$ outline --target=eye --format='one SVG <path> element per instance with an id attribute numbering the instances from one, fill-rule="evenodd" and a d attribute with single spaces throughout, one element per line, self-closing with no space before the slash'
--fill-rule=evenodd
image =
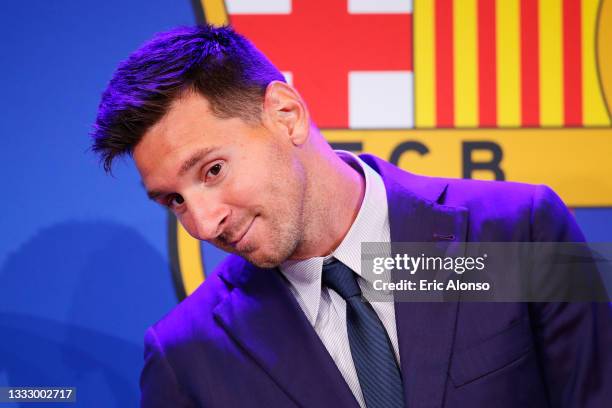
<path id="1" fill-rule="evenodd" d="M 174 208 L 184 203 L 184 199 L 181 195 L 177 194 L 173 194 L 175 195 L 170 196 L 167 202 L 167 206 L 171 208 Z"/>
<path id="2" fill-rule="evenodd" d="M 221 172 L 221 167 L 222 167 L 220 163 L 218 163 L 211 167 L 211 168 L 209 171 L 210 174 L 215 175 L 219 174 L 220 170 Z"/>
<path id="3" fill-rule="evenodd" d="M 208 169 L 205 176 L 206 181 L 209 181 L 210 178 L 215 178 L 220 175 L 223 169 L 223 163 L 221 162 L 217 162 Z"/>

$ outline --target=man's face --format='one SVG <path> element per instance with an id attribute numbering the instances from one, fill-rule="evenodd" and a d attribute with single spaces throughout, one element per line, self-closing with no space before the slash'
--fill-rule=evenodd
<path id="1" fill-rule="evenodd" d="M 134 160 L 150 197 L 173 211 L 186 230 L 195 238 L 208 241 L 226 251 L 238 254 L 256 265 L 263 267 L 276 266 L 291 256 L 303 239 L 304 219 L 305 174 L 291 142 L 273 127 L 250 124 L 239 118 L 221 119 L 212 114 L 208 101 L 197 93 L 189 93 L 173 103 L 167 114 L 145 134 L 134 150 Z"/>

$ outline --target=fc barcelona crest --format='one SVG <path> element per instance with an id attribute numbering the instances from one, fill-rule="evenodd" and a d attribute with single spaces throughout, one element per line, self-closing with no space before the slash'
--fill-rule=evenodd
<path id="1" fill-rule="evenodd" d="M 373 153 L 412 172 L 436 176 L 507 180 L 547 184 L 554 188 L 570 207 L 612 207 L 612 125 L 610 113 L 612 94 L 612 0 L 198 0 L 192 0 L 197 21 L 220 25 L 230 24 L 266 54 L 304 98 L 318 127 L 333 146 L 341 149 Z M 206 251 L 169 215 L 169 241 L 175 283 L 179 299 L 191 293 L 205 278 Z"/>

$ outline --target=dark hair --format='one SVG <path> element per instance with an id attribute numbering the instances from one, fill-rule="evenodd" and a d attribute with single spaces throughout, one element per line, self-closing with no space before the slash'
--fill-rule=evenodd
<path id="1" fill-rule="evenodd" d="M 113 159 L 126 153 L 131 153 L 146 131 L 163 117 L 173 101 L 187 91 L 196 91 L 207 99 L 216 117 L 226 118 L 239 117 L 250 122 L 259 122 L 263 99 L 267 85 L 273 80 L 286 81 L 279 70 L 245 38 L 229 27 L 214 27 L 207 24 L 193 27 L 181 27 L 160 33 L 131 54 L 128 59 L 120 63 L 101 99 L 93 132 L 93 151 L 99 154 L 107 172 L 111 171 Z"/>

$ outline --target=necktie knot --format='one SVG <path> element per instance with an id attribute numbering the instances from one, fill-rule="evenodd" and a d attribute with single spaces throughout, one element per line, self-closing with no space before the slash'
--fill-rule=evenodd
<path id="1" fill-rule="evenodd" d="M 340 295 L 344 300 L 357 296 L 361 296 L 361 290 L 357 282 L 354 272 L 349 268 L 338 260 L 334 259 L 329 263 L 323 265 L 322 280 L 324 285 L 330 288 Z"/>

